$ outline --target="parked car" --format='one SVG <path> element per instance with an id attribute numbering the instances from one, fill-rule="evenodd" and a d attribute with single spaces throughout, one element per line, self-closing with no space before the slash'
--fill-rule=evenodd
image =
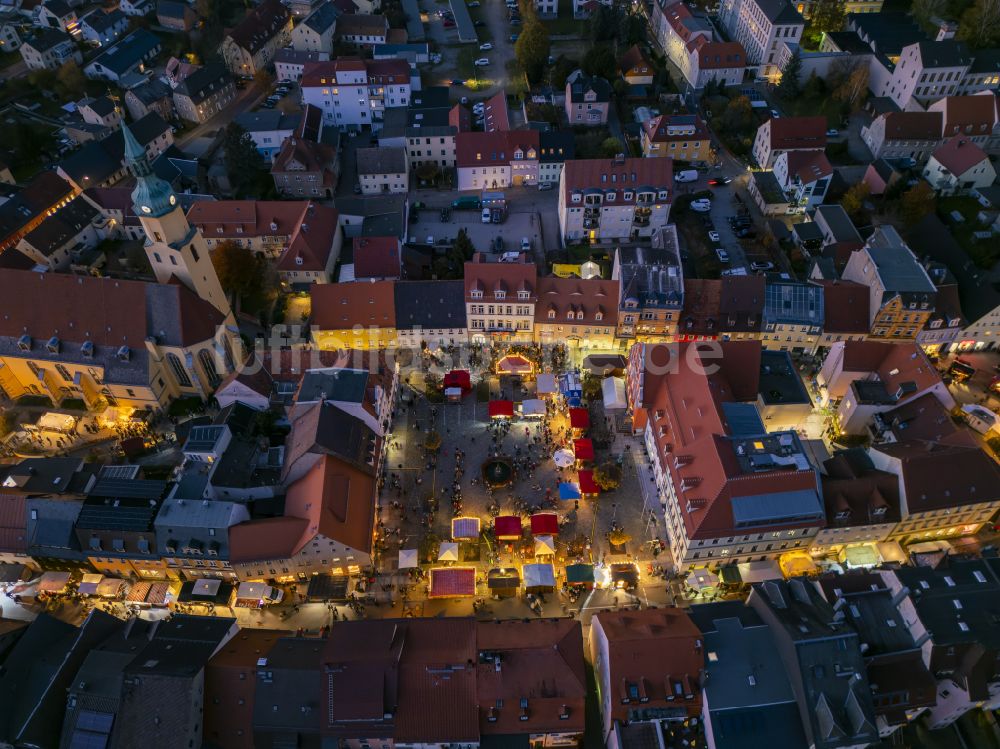
<path id="1" fill-rule="evenodd" d="M 488 51 L 493 49 L 493 44 L 489 42 L 485 42 L 487 43 L 480 44 L 479 48 L 481 52 L 482 51 Z"/>
<path id="2" fill-rule="evenodd" d="M 527 237 L 522 237 L 520 247 L 522 252 L 531 252 L 531 240 Z"/>
<path id="3" fill-rule="evenodd" d="M 472 2 L 467 3 L 467 6 L 471 8 L 475 8 L 480 7 L 481 3 L 477 0 L 472 0 Z"/>
<path id="4" fill-rule="evenodd" d="M 492 211 L 492 223 L 497 224 L 503 223 L 504 216 L 503 215 L 503 211 L 499 208 L 493 208 Z"/>
<path id="5" fill-rule="evenodd" d="M 720 237 L 719 232 L 714 230 L 708 232 L 708 237 L 711 242 L 720 242 Z"/>
<path id="6" fill-rule="evenodd" d="M 448 19 L 446 19 L 442 25 L 446 28 L 450 28 L 455 27 L 456 24 L 455 24 L 454 20 Z"/>
<path id="7" fill-rule="evenodd" d="M 516 43 L 519 37 L 519 35 L 515 33 L 516 34 L 512 34 L 509 38 L 510 43 Z"/>
<path id="8" fill-rule="evenodd" d="M 487 224 L 491 222 L 491 208 L 483 208 L 481 217 L 482 223 Z"/>
<path id="9" fill-rule="evenodd" d="M 832 129 L 828 129 L 826 133 L 827 137 L 838 137 L 839 135 L 839 130 L 838 130 L 834 128 L 830 128 Z"/>
<path id="10" fill-rule="evenodd" d="M 473 23 L 474 27 L 479 28 L 486 26 L 485 21 L 481 20 L 478 20 Z"/>
<path id="11" fill-rule="evenodd" d="M 716 248 L 715 253 L 720 263 L 729 263 L 730 259 L 726 250 L 720 248 Z"/>
<path id="12" fill-rule="evenodd" d="M 485 67 L 490 65 L 490 60 L 487 58 L 479 58 L 475 60 L 474 65 L 478 67 Z"/>
<path id="13" fill-rule="evenodd" d="M 751 263 L 751 270 L 758 272 L 772 270 L 774 267 L 773 263 L 764 261 L 755 261 Z"/>
<path id="14" fill-rule="evenodd" d="M 502 253 L 504 250 L 504 242 L 502 236 L 498 235 L 493 241 L 492 246 L 492 251 L 496 253 Z"/>
<path id="15" fill-rule="evenodd" d="M 544 183 L 539 183 L 538 187 L 539 191 L 548 191 L 554 189 L 554 184 L 551 182 L 542 182 Z"/>
<path id="16" fill-rule="evenodd" d="M 770 113 L 770 114 L 773 119 L 779 119 L 780 117 L 780 113 L 776 110 L 771 108 Z"/>
<path id="17" fill-rule="evenodd" d="M 674 174 L 674 178 L 675 182 L 682 183 L 698 181 L 699 175 L 698 170 L 692 169 L 682 170 Z"/>
<path id="18" fill-rule="evenodd" d="M 473 196 L 463 196 L 453 201 L 451 205 L 452 208 L 461 210 L 464 209 L 480 209 L 480 198 Z"/>
<path id="19" fill-rule="evenodd" d="M 711 209 L 711 201 L 703 198 L 691 202 L 690 206 L 692 210 L 702 213 L 708 213 Z"/>

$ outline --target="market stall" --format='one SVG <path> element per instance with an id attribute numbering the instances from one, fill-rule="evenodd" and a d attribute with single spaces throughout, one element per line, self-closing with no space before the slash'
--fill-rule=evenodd
<path id="1" fill-rule="evenodd" d="M 556 466 L 560 468 L 566 468 L 572 466 L 575 461 L 575 457 L 572 451 L 562 448 L 553 453 L 553 460 Z"/>
<path id="2" fill-rule="evenodd" d="M 627 409 L 627 399 L 625 382 L 621 379 L 616 377 L 610 377 L 602 380 L 602 396 L 604 411 L 621 410 Z"/>
<path id="3" fill-rule="evenodd" d="M 39 580 L 37 587 L 37 592 L 53 595 L 65 593 L 72 576 L 70 572 L 62 571 L 50 571 L 43 574 Z"/>
<path id="4" fill-rule="evenodd" d="M 537 399 L 528 399 L 521 402 L 521 413 L 523 417 L 540 419 L 546 415 L 546 407 L 544 401 Z"/>
<path id="5" fill-rule="evenodd" d="M 694 590 L 701 591 L 710 590 L 716 588 L 720 582 L 719 576 L 712 572 L 706 569 L 698 569 L 691 572 L 686 579 L 687 586 Z"/>
<path id="6" fill-rule="evenodd" d="M 559 492 L 560 500 L 566 501 L 573 500 L 578 500 L 582 498 L 580 486 L 574 482 L 562 482 L 559 486 Z"/>
<path id="7" fill-rule="evenodd" d="M 551 395 L 557 392 L 555 375 L 548 373 L 542 373 L 537 375 L 536 380 L 536 394 L 539 396 L 546 396 Z"/>
<path id="8" fill-rule="evenodd" d="M 616 589 L 633 590 L 638 587 L 639 575 L 636 565 L 632 563 L 617 563 L 611 565 L 610 570 L 612 584 Z"/>
<path id="9" fill-rule="evenodd" d="M 549 563 L 534 563 L 523 565 L 522 571 L 524 579 L 524 583 L 525 591 L 529 593 L 542 593 L 553 592 L 555 585 L 555 575 L 553 565 Z"/>
<path id="10" fill-rule="evenodd" d="M 463 392 L 469 392 L 471 389 L 471 379 L 469 371 L 465 370 L 453 370 L 444 375 L 443 382 L 443 388 L 456 388 Z"/>
<path id="11" fill-rule="evenodd" d="M 570 427 L 576 430 L 584 430 L 590 427 L 590 416 L 588 410 L 584 408 L 570 408 L 569 411 Z"/>
<path id="12" fill-rule="evenodd" d="M 553 556 L 555 553 L 555 541 L 553 537 L 548 535 L 540 535 L 534 537 L 534 556 Z"/>
<path id="13" fill-rule="evenodd" d="M 476 569 L 470 568 L 447 567 L 449 568 L 432 568 L 429 573 L 429 598 L 471 597 L 475 595 L 476 587 Z"/>
<path id="14" fill-rule="evenodd" d="M 579 438 L 574 440 L 574 455 L 577 461 L 594 461 L 594 450 L 592 441 L 588 438 Z"/>
<path id="15" fill-rule="evenodd" d="M 740 563 L 737 565 L 742 584 L 751 584 L 774 579 L 781 579 L 782 575 L 781 570 L 776 561 L 772 560 L 760 560 L 752 562 Z"/>
<path id="16" fill-rule="evenodd" d="M 502 375 L 526 375 L 531 374 L 534 368 L 532 362 L 525 357 L 518 354 L 508 354 L 499 360 L 496 366 L 496 373 Z"/>
<path id="17" fill-rule="evenodd" d="M 400 549 L 398 555 L 398 569 L 409 569 L 416 568 L 419 566 L 417 549 Z"/>
<path id="18" fill-rule="evenodd" d="M 576 563 L 565 567 L 566 579 L 566 583 L 570 586 L 583 588 L 589 590 L 594 588 L 595 582 L 593 565 L 584 563 Z"/>
<path id="19" fill-rule="evenodd" d="M 533 535 L 543 535 L 556 536 L 559 532 L 559 517 L 554 513 L 537 513 L 531 516 L 530 521 L 531 531 Z"/>
<path id="20" fill-rule="evenodd" d="M 459 556 L 459 552 L 458 543 L 452 542 L 441 542 L 438 557 L 438 561 L 445 562 L 458 562 Z"/>
<path id="21" fill-rule="evenodd" d="M 580 406 L 582 401 L 582 382 L 580 376 L 577 372 L 569 372 L 559 375 L 559 391 L 566 400 L 569 406 L 574 407 Z"/>
<path id="22" fill-rule="evenodd" d="M 779 560 L 779 565 L 784 577 L 789 578 L 820 573 L 820 569 L 808 553 L 801 551 L 784 554 Z"/>
<path id="23" fill-rule="evenodd" d="M 520 587 L 520 576 L 516 568 L 495 568 L 488 571 L 487 576 L 487 586 L 492 597 L 499 598 L 507 598 L 516 596 Z"/>
<path id="24" fill-rule="evenodd" d="M 311 576 L 307 590 L 307 600 L 312 602 L 323 601 L 347 601 L 349 585 L 349 577 L 341 575 L 318 574 Z"/>
<path id="25" fill-rule="evenodd" d="M 83 575 L 78 587 L 78 594 L 88 596 L 96 595 L 100 584 L 103 579 L 103 574 L 98 574 L 89 573 Z"/>
<path id="26" fill-rule="evenodd" d="M 114 599 L 120 598 L 124 591 L 125 585 L 125 581 L 119 578 L 109 577 L 103 577 L 97 587 L 96 595 L 100 597 Z"/>
<path id="27" fill-rule="evenodd" d="M 476 517 L 455 517 L 452 521 L 452 530 L 451 534 L 453 540 L 478 540 L 480 533 L 480 519 Z"/>
<path id="28" fill-rule="evenodd" d="M 196 603 L 229 606 L 233 596 L 234 590 L 233 586 L 218 579 L 203 578 L 195 581 L 188 581 L 183 583 L 177 600 L 182 603 Z"/>
<path id="29" fill-rule="evenodd" d="M 514 405 L 512 400 L 494 400 L 489 402 L 488 407 L 488 414 L 491 419 L 502 419 L 500 418 L 512 419 L 514 414 Z"/>
<path id="30" fill-rule="evenodd" d="M 262 608 L 266 605 L 281 603 L 284 594 L 281 589 L 266 584 L 262 582 L 243 582 L 237 587 L 235 605 L 242 608 Z"/>
<path id="31" fill-rule="evenodd" d="M 593 477 L 593 471 L 589 470 L 580 470 L 578 473 L 578 480 L 581 493 L 585 496 L 595 496 L 600 493 L 600 489 Z"/>
<path id="32" fill-rule="evenodd" d="M 494 522 L 495 535 L 498 541 L 513 541 L 520 540 L 522 533 L 522 519 L 517 516 L 498 516 Z"/>

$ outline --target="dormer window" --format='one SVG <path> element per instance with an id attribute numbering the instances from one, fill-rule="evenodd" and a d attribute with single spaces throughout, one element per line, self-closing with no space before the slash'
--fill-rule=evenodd
<path id="1" fill-rule="evenodd" d="M 571 310 L 567 312 L 567 319 L 571 320 L 575 319 L 575 313 Z"/>
<path id="2" fill-rule="evenodd" d="M 623 200 L 627 202 L 631 202 L 633 198 L 633 193 L 630 191 L 627 191 L 623 192 Z"/>
<path id="3" fill-rule="evenodd" d="M 530 299 L 530 292 L 524 290 L 520 290 L 522 291 L 518 291 L 517 296 L 519 300 L 526 300 Z"/>
<path id="4" fill-rule="evenodd" d="M 505 299 L 505 291 L 501 290 L 496 290 L 494 293 L 495 298 L 499 300 L 501 300 Z"/>
<path id="5" fill-rule="evenodd" d="M 579 193 L 573 193 L 571 197 L 571 201 L 575 203 L 580 203 L 582 200 L 582 195 Z"/>
<path id="6" fill-rule="evenodd" d="M 660 200 L 664 200 L 664 201 L 668 199 L 668 191 L 664 190 L 660 190 L 658 194 L 658 199 Z"/>
<path id="7" fill-rule="evenodd" d="M 482 291 L 478 290 L 472 290 L 470 293 L 470 297 L 474 299 L 482 299 Z"/>
<path id="8" fill-rule="evenodd" d="M 615 201 L 616 197 L 616 193 L 612 191 L 613 192 L 608 192 L 606 195 L 606 201 L 611 202 Z"/>
<path id="9" fill-rule="evenodd" d="M 595 321 L 602 321 L 603 319 L 603 313 L 601 312 L 596 312 L 595 315 Z"/>
<path id="10" fill-rule="evenodd" d="M 548 319 L 553 320 L 555 319 L 556 315 L 556 314 L 555 310 L 549 310 L 548 315 Z"/>

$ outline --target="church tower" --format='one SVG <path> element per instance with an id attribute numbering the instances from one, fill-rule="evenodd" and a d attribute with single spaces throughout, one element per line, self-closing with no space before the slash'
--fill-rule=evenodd
<path id="1" fill-rule="evenodd" d="M 200 297 L 214 306 L 228 318 L 231 314 L 231 308 L 219 281 L 210 257 L 207 244 L 198 230 L 190 225 L 169 183 L 154 174 L 145 150 L 136 139 L 126 124 L 122 122 L 122 130 L 125 141 L 125 158 L 128 169 L 137 181 L 132 197 L 134 210 L 142 225 L 146 236 L 145 249 L 158 283 L 167 283 L 174 276 Z"/>

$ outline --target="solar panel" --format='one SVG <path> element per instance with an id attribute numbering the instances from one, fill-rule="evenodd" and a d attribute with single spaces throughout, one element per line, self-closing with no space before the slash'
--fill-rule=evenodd
<path id="1" fill-rule="evenodd" d="M 136 478 L 138 474 L 140 466 L 136 465 L 108 465 L 102 467 L 98 476 L 100 480 L 108 479 L 113 480 L 130 480 Z"/>
<path id="2" fill-rule="evenodd" d="M 93 733 L 77 730 L 72 733 L 69 749 L 106 749 L 109 738 L 108 734 Z"/>
<path id="3" fill-rule="evenodd" d="M 99 712 L 90 710 L 81 710 L 78 715 L 76 726 L 78 730 L 82 730 L 103 733 L 110 733 L 114 718 L 114 713 Z"/>

